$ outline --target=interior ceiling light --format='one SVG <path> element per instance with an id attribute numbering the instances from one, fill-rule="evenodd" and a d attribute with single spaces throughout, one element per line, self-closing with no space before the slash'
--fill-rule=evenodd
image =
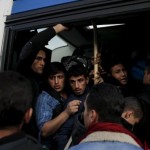
<path id="1" fill-rule="evenodd" d="M 125 23 L 120 23 L 122 24 L 109 24 L 97 25 L 97 28 L 102 28 L 116 26 L 125 25 Z M 93 29 L 93 25 L 91 25 L 89 26 L 85 27 L 88 29 Z"/>

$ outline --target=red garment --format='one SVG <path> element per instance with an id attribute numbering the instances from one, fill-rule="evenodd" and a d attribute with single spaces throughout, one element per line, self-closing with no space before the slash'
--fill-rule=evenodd
<path id="1" fill-rule="evenodd" d="M 148 150 L 148 148 L 145 144 L 143 147 L 143 145 L 139 139 L 132 133 L 126 129 L 120 124 L 112 123 L 107 123 L 101 122 L 103 123 L 97 123 L 89 127 L 87 131 L 83 137 L 80 141 L 81 141 L 90 134 L 96 131 L 104 131 L 117 132 L 124 133 L 131 136 L 144 150 Z"/>

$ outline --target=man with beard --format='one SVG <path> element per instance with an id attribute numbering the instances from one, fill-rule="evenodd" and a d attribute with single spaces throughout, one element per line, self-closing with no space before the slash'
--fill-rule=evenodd
<path id="1" fill-rule="evenodd" d="M 43 31 L 37 34 L 28 41 L 23 48 L 20 54 L 19 58 L 19 62 L 17 68 L 18 72 L 19 72 L 28 78 L 29 78 L 37 94 L 36 96 L 38 95 L 41 90 L 41 84 L 43 80 L 43 74 L 44 68 L 45 68 L 49 65 L 51 57 L 51 51 L 44 46 L 47 45 L 49 40 L 50 40 L 57 34 L 63 31 L 69 29 L 61 24 L 57 24 L 56 26 L 50 27 Z"/>
<path id="2" fill-rule="evenodd" d="M 55 137 L 56 142 L 57 144 L 58 150 L 64 150 L 64 148 L 68 141 L 70 137 L 73 130 L 74 125 L 77 120 L 77 119 L 79 116 L 84 110 L 84 102 L 89 91 L 88 84 L 89 80 L 88 73 L 87 69 L 83 66 L 79 64 L 78 64 L 71 66 L 67 73 L 67 77 L 72 91 L 70 95 L 66 101 L 66 107 L 67 105 L 67 104 L 75 100 L 79 100 L 80 101 L 80 105 L 78 107 L 78 111 L 67 120 L 59 130 L 58 134 Z M 82 133 L 79 134 L 82 135 Z"/>
<path id="3" fill-rule="evenodd" d="M 33 108 L 34 109 L 37 98 L 42 89 L 43 83 L 43 73 L 45 68 L 50 65 L 49 64 L 51 59 L 51 51 L 44 46 L 47 45 L 49 40 L 50 40 L 57 34 L 63 31 L 69 29 L 61 24 L 57 24 L 56 26 L 50 27 L 43 31 L 39 33 L 34 36 L 26 43 L 21 52 L 19 58 L 19 62 L 17 67 L 17 71 L 29 79 L 33 87 L 34 93 L 34 98 L 32 106 Z M 24 125 L 23 130 L 24 130 L 29 134 L 37 138 L 37 128 L 35 124 L 35 115 L 33 112 L 33 115 L 29 124 L 28 125 Z"/>
<path id="4" fill-rule="evenodd" d="M 123 111 L 124 105 L 124 100 L 123 96 L 120 91 L 116 86 L 110 84 L 104 83 L 102 83 L 92 87 L 84 103 L 85 108 L 84 113 L 84 124 L 87 130 L 86 132 L 80 140 L 79 144 L 70 148 L 69 150 L 111 150 L 109 149 L 116 150 L 143 150 L 143 146 L 139 140 L 132 133 L 122 126 L 121 121 L 121 117 L 120 117 Z"/>
<path id="5" fill-rule="evenodd" d="M 67 97 L 67 94 L 65 90 L 65 69 L 63 65 L 59 62 L 52 62 L 47 68 L 44 73 L 45 81 L 46 79 L 44 88 L 42 92 L 39 96 L 37 100 L 36 107 L 36 120 L 39 131 L 39 139 L 43 146 L 45 146 L 49 148 L 50 149 L 54 149 L 56 150 L 56 145 L 52 142 L 54 141 L 53 139 L 55 135 L 59 129 L 65 122 L 69 117 L 78 111 L 78 106 L 80 105 L 80 101 L 79 100 L 75 100 L 68 103 L 66 108 L 63 110 L 64 103 Z"/>

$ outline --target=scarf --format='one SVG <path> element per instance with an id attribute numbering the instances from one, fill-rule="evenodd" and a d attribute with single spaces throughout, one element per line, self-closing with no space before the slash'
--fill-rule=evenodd
<path id="1" fill-rule="evenodd" d="M 139 145 L 145 150 L 148 150 L 148 148 L 146 144 L 144 146 L 139 139 L 132 133 L 126 129 L 120 124 L 112 123 L 106 123 L 102 122 L 104 123 L 97 123 L 89 127 L 87 131 L 80 141 L 80 142 L 90 134 L 97 131 L 105 131 L 114 132 L 123 133 L 128 135 L 132 137 L 138 144 Z"/>

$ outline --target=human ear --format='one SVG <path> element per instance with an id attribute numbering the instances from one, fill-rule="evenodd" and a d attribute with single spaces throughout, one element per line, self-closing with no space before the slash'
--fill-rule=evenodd
<path id="1" fill-rule="evenodd" d="M 24 121 L 25 123 L 29 123 L 30 120 L 32 116 L 33 110 L 32 108 L 29 108 L 26 112 L 24 116 Z"/>
<path id="2" fill-rule="evenodd" d="M 123 113 L 122 116 L 123 118 L 128 120 L 131 116 L 132 114 L 133 116 L 133 111 L 127 111 Z"/>
<path id="3" fill-rule="evenodd" d="M 99 119 L 97 112 L 95 110 L 91 110 L 90 113 L 90 122 L 93 123 L 93 124 L 98 122 L 98 117 Z"/>

